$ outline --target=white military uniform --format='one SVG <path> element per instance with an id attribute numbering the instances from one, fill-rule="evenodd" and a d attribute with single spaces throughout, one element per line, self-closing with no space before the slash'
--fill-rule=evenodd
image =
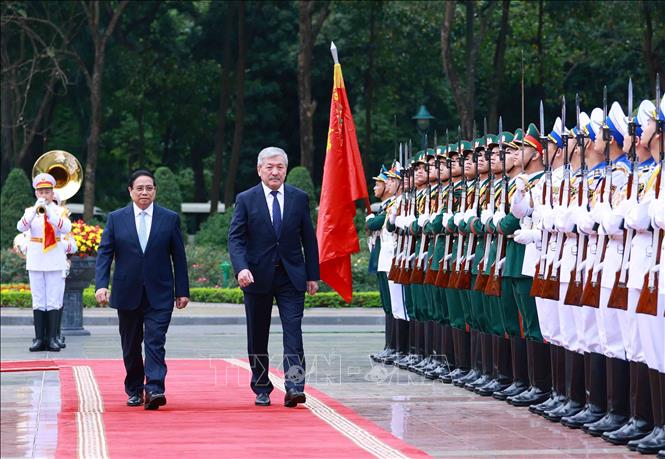
<path id="1" fill-rule="evenodd" d="M 389 272 L 391 268 L 397 241 L 396 233 L 388 231 L 387 226 L 392 216 L 399 208 L 401 204 L 402 194 L 400 196 L 392 200 L 386 209 L 387 215 L 380 233 L 381 245 L 381 249 L 378 262 L 378 271 L 385 272 Z M 391 280 L 388 280 L 392 312 L 394 318 L 404 320 L 408 320 L 408 316 L 404 302 L 404 290 L 402 285 L 398 284 Z"/>
<path id="2" fill-rule="evenodd" d="M 68 269 L 66 256 L 64 247 L 58 243 L 45 250 L 43 241 L 45 224 L 52 225 L 57 241 L 60 237 L 71 231 L 71 223 L 66 215 L 67 211 L 53 203 L 45 206 L 44 214 L 37 213 L 35 207 L 28 207 L 16 226 L 19 232 L 29 232 L 30 238 L 27 248 L 26 259 L 26 269 L 28 269 L 33 303 L 33 309 L 45 311 L 61 309 L 62 305 L 62 296 L 64 292 L 64 283 L 63 272 Z M 33 181 L 34 189 L 55 187 L 55 180 L 49 174 L 38 174 Z"/>

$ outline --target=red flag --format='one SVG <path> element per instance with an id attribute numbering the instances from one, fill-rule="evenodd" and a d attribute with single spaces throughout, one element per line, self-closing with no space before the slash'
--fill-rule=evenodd
<path id="1" fill-rule="evenodd" d="M 320 278 L 331 286 L 349 304 L 352 298 L 351 254 L 359 252 L 359 242 L 354 223 L 356 212 L 356 200 L 364 198 L 369 206 L 368 193 L 353 120 L 346 93 L 340 63 L 335 63 L 334 68 L 334 82 L 331 102 L 330 119 L 317 226 L 317 236 L 319 247 Z"/>

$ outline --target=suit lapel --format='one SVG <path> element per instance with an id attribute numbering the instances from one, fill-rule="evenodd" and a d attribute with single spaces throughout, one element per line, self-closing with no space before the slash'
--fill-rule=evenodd
<path id="1" fill-rule="evenodd" d="M 133 204 L 131 204 L 125 208 L 125 218 L 122 219 L 126 225 L 130 235 L 135 244 L 139 250 L 141 250 L 140 243 L 138 237 L 134 212 L 133 208 Z"/>
<path id="2" fill-rule="evenodd" d="M 264 204 L 258 206 L 260 215 L 261 213 L 262 218 L 270 230 L 273 235 L 277 236 L 275 233 L 273 225 L 271 220 L 266 197 L 264 193 L 263 187 L 261 183 L 259 183 L 256 188 L 256 202 L 261 202 Z"/>

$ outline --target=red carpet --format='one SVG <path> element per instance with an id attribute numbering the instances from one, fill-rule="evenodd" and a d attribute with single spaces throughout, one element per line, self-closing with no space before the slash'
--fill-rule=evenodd
<path id="1" fill-rule="evenodd" d="M 11 372 L 34 371 L 41 371 L 58 370 L 59 366 L 52 360 L 34 360 L 32 361 L 0 361 L 0 372 Z"/>
<path id="2" fill-rule="evenodd" d="M 267 407 L 254 407 L 254 395 L 249 388 L 249 374 L 246 361 L 216 359 L 212 360 L 168 360 L 167 405 L 156 411 L 147 411 L 140 407 L 127 407 L 123 389 L 124 369 L 120 360 L 66 360 L 23 363 L 26 369 L 58 367 L 60 371 L 62 405 L 58 421 L 57 457 L 127 458 L 131 457 L 190 458 L 379 458 L 428 457 L 425 453 L 408 445 L 319 391 L 307 387 L 308 403 L 292 410 L 282 405 L 283 392 L 279 389 L 282 375 L 275 371 L 271 376 L 276 388 L 272 395 L 273 406 Z M 18 361 L 1 368 L 20 368 Z"/>

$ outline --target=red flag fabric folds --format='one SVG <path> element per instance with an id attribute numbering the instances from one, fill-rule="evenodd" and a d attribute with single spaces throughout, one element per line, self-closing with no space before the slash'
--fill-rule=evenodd
<path id="1" fill-rule="evenodd" d="M 358 237 L 354 224 L 356 209 L 355 200 L 369 198 L 353 120 L 346 93 L 340 64 L 334 64 L 334 82 L 331 101 L 330 118 L 317 227 L 317 237 L 319 246 L 320 278 L 332 287 L 349 304 L 352 298 L 351 254 L 359 251 Z"/>

